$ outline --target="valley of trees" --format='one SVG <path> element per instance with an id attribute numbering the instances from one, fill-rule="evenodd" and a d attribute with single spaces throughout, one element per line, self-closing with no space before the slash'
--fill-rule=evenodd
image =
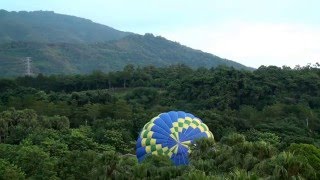
<path id="1" fill-rule="evenodd" d="M 135 67 L 129 64 L 121 71 L 105 73 L 97 71 L 87 75 L 53 75 L 47 76 L 40 74 L 34 77 L 19 77 L 12 79 L 0 79 L 0 179 L 257 179 L 261 178 L 276 179 L 320 179 L 320 64 L 291 68 L 287 67 L 263 66 L 253 71 L 237 70 L 233 68 L 221 66 L 209 69 L 204 68 L 192 69 L 184 65 L 175 65 L 167 67 Z M 197 146 L 193 146 L 189 166 L 175 166 L 164 156 L 150 156 L 139 165 L 135 156 L 135 142 L 139 132 L 145 123 L 158 114 L 169 110 L 182 110 L 192 113 L 203 120 L 215 136 L 215 140 L 201 139 L 197 140 Z"/>

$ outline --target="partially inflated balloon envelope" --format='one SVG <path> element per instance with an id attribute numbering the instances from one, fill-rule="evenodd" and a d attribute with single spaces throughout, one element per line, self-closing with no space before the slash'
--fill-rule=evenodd
<path id="1" fill-rule="evenodd" d="M 189 144 L 193 143 L 197 139 L 205 137 L 206 138 L 213 138 L 213 134 L 210 132 L 208 128 L 200 119 L 189 113 L 186 113 L 182 111 L 171 111 L 166 113 L 162 113 L 155 117 L 146 124 L 143 128 L 138 138 L 136 146 L 136 154 L 139 161 L 140 162 L 147 156 L 151 154 L 156 154 L 154 155 L 162 154 L 166 155 L 172 160 L 175 165 L 186 165 L 189 163 L 188 159 L 188 155 L 190 152 Z"/>

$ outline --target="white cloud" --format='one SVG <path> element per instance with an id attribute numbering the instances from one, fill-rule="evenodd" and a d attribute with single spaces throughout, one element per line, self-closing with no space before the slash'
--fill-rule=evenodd
<path id="1" fill-rule="evenodd" d="M 219 26 L 213 25 L 209 25 L 193 27 L 187 27 L 160 32 L 158 33 L 169 39 L 177 41 L 190 47 L 212 53 L 221 57 L 237 61 L 248 66 L 257 67 L 261 65 L 273 65 L 280 66 L 285 65 L 293 67 L 296 65 L 305 65 L 308 63 L 312 63 L 319 62 L 320 54 L 320 27 L 308 25 L 288 24 L 256 23 L 248 23 L 230 22 Z"/>

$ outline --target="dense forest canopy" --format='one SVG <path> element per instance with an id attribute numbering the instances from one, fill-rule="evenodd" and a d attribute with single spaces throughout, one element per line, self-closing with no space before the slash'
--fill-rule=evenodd
<path id="1" fill-rule="evenodd" d="M 176 178 L 181 179 L 256 179 L 260 178 L 283 179 L 299 178 L 312 179 L 320 179 L 320 65 L 291 68 L 287 67 L 263 66 L 254 71 L 237 70 L 233 68 L 223 66 L 209 69 L 202 68 L 194 69 L 184 65 L 177 65 L 159 68 L 150 66 L 141 68 L 128 65 L 122 70 L 108 73 L 97 71 L 87 75 L 55 75 L 47 76 L 40 74 L 33 77 L 22 77 L 0 80 L 0 179 L 108 179 L 137 179 L 141 178 L 164 179 Z M 190 166 L 175 166 L 164 156 L 150 156 L 139 165 L 135 156 L 135 142 L 139 132 L 145 123 L 158 114 L 170 110 L 183 110 L 192 113 L 203 120 L 215 136 L 215 140 L 198 139 L 197 146 L 193 146 L 190 156 Z"/>

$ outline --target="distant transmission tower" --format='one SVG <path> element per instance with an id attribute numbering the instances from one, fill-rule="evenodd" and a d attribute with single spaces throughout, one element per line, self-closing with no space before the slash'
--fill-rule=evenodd
<path id="1" fill-rule="evenodd" d="M 31 70 L 31 64 L 32 62 L 31 57 L 26 57 L 25 61 L 24 59 L 25 67 L 25 75 L 28 76 L 32 76 L 33 74 Z"/>

